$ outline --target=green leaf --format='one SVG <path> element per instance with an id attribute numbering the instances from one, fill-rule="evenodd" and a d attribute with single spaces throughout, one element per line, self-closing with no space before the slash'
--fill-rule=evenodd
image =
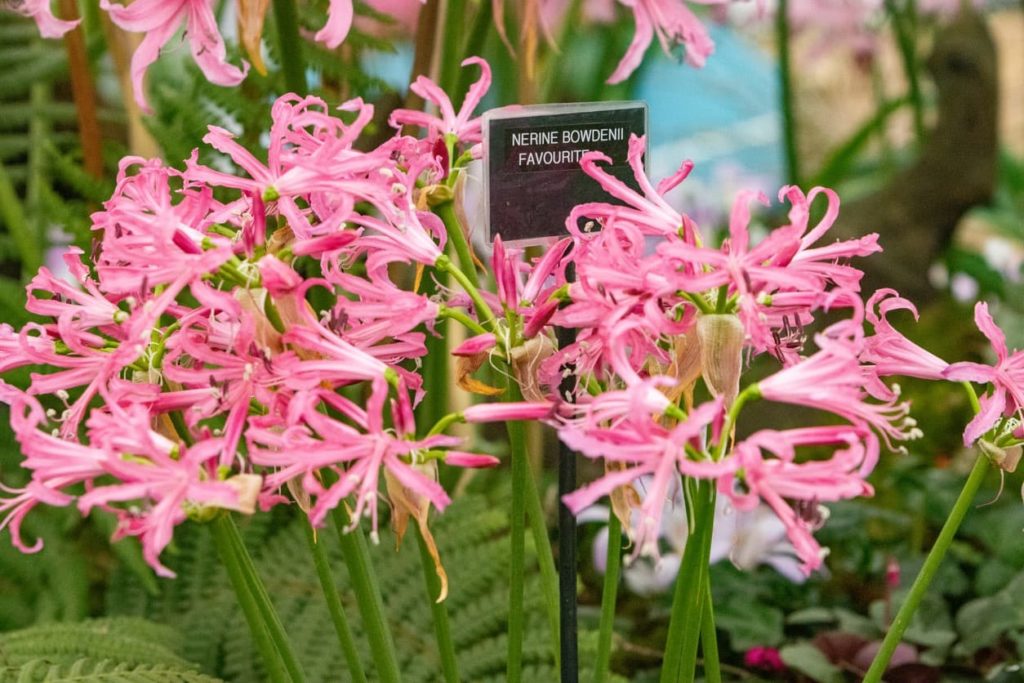
<path id="1" fill-rule="evenodd" d="M 780 655 L 784 663 L 791 668 L 807 676 L 818 683 L 840 683 L 844 680 L 842 672 L 837 666 L 833 665 L 821 651 L 810 643 L 799 643 L 781 648 Z"/>
<path id="2" fill-rule="evenodd" d="M 782 642 L 784 616 L 780 609 L 760 603 L 751 603 L 743 604 L 736 600 L 720 605 L 716 605 L 715 616 L 716 627 L 728 634 L 733 649 L 741 652 L 756 646 L 776 646 Z"/>

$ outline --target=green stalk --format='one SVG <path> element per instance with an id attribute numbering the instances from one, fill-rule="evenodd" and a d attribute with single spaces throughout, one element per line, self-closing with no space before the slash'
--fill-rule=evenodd
<path id="1" fill-rule="evenodd" d="M 865 683 L 879 683 L 893 655 L 943 560 L 989 469 L 988 459 L 979 455 L 965 484 L 924 563 L 899 611 L 893 621 L 864 679 Z"/>
<path id="2" fill-rule="evenodd" d="M 864 679 L 868 683 L 880 681 L 892 657 L 949 548 L 989 469 L 988 459 L 979 455 L 951 511 L 901 607 L 893 621 Z M 975 413 L 980 412 L 980 405 L 973 386 L 968 382 L 962 382 Z"/>
<path id="3" fill-rule="evenodd" d="M 524 488 L 524 504 L 537 552 L 549 622 L 552 629 L 552 638 L 557 641 L 559 631 L 558 592 L 558 580 L 544 514 L 536 481 L 525 463 L 520 482 Z M 494 314 L 479 292 L 479 276 L 461 225 L 452 202 L 446 202 L 433 209 L 444 223 L 450 244 L 454 246 L 459 262 L 458 269 L 446 255 L 442 255 L 435 264 L 437 269 L 447 271 L 460 285 L 473 301 L 478 317 L 485 327 L 494 328 L 495 320 Z M 526 462 L 525 435 L 522 423 L 508 423 L 513 479 L 515 483 L 517 452 L 521 452 L 522 460 Z M 511 380 L 502 400 L 513 401 L 523 400 L 518 384 Z M 513 432 L 518 432 L 519 446 L 514 443 Z M 556 666 L 559 662 L 560 654 L 555 646 Z M 513 482 L 513 506 L 515 505 L 516 491 Z M 513 511 L 512 527 L 514 532 L 516 521 Z M 510 635 L 510 648 L 514 645 Z"/>
<path id="4" fill-rule="evenodd" d="M 602 593 L 597 656 L 595 663 L 594 683 L 605 683 L 610 672 L 610 661 L 617 591 L 620 576 L 622 543 L 621 542 L 621 523 L 613 510 L 609 510 L 608 535 L 608 543 Z"/>
<path id="5" fill-rule="evenodd" d="M 909 96 L 913 109 L 913 117 L 915 134 L 918 145 L 922 144 L 925 136 L 923 98 L 920 83 L 914 32 L 914 24 L 916 24 L 916 13 L 913 0 L 907 0 L 907 15 L 903 14 L 892 0 L 885 0 L 885 7 L 892 20 L 900 53 L 903 69 L 908 82 Z"/>
<path id="6" fill-rule="evenodd" d="M 530 470 L 526 483 L 526 513 L 537 554 L 537 558 L 541 575 L 541 584 L 544 595 L 548 621 L 552 636 L 552 642 L 556 668 L 560 668 L 560 650 L 558 644 L 560 619 L 559 600 L 559 581 L 540 495 L 535 474 Z M 508 400 L 523 400 L 516 385 L 516 393 L 520 398 Z"/>
<path id="7" fill-rule="evenodd" d="M 479 288 L 479 278 L 474 260 L 472 257 L 471 250 L 454 209 L 454 202 L 448 201 L 435 208 L 435 212 L 442 220 L 446 226 L 448 239 L 454 248 L 458 259 L 459 268 L 473 286 Z"/>
<path id="8" fill-rule="evenodd" d="M 354 682 L 363 683 L 367 681 L 347 618 L 344 612 L 340 594 L 330 568 L 330 562 L 324 547 L 319 541 L 313 528 L 308 524 L 302 524 L 331 618 L 348 668 Z"/>
<path id="9" fill-rule="evenodd" d="M 492 2 L 480 2 L 470 31 L 466 37 L 466 42 L 462 53 L 467 57 L 481 55 L 488 36 L 493 25 L 492 16 Z M 473 76 L 471 70 L 461 69 L 458 75 L 457 85 L 452 95 L 452 102 L 461 102 L 468 91 L 470 84 L 470 80 Z"/>
<path id="10" fill-rule="evenodd" d="M 693 530 L 688 538 L 681 566 L 677 577 L 661 675 L 661 683 L 674 683 L 679 680 L 689 683 L 694 682 L 701 621 L 706 592 L 705 583 L 714 520 L 715 490 L 711 482 L 697 481 L 694 497 Z"/>
<path id="11" fill-rule="evenodd" d="M 712 596 L 711 592 L 709 571 L 705 570 L 705 578 L 704 582 L 705 588 L 704 607 L 702 611 L 701 630 L 700 638 L 702 651 L 705 679 L 708 683 L 721 683 L 722 679 L 720 666 Z"/>
<path id="12" fill-rule="evenodd" d="M 292 683 L 303 678 L 295 679 L 290 673 L 279 646 L 275 641 L 264 615 L 265 611 L 260 604 L 260 596 L 253 588 L 242 557 L 244 550 L 240 551 L 236 539 L 238 533 L 233 521 L 227 513 L 217 517 L 211 524 L 212 534 L 215 545 L 227 572 L 238 601 L 251 632 L 257 649 L 260 653 L 266 667 L 269 678 L 275 683 Z"/>
<path id="13" fill-rule="evenodd" d="M 441 318 L 455 320 L 461 324 L 476 335 L 484 334 L 488 331 L 469 316 L 459 309 L 448 307 L 442 304 L 439 308 L 438 317 Z"/>
<path id="14" fill-rule="evenodd" d="M 442 4 L 443 16 L 438 23 L 442 26 L 442 32 L 439 37 L 443 51 L 440 65 L 439 84 L 445 92 L 453 93 L 459 81 L 459 73 L 463 56 L 460 49 L 462 44 L 465 26 L 466 0 L 445 0 Z"/>
<path id="15" fill-rule="evenodd" d="M 273 0 L 274 15 L 278 42 L 278 51 L 286 88 L 301 96 L 307 95 L 308 87 L 305 72 L 305 66 L 302 54 L 303 41 L 300 35 L 297 11 L 294 0 Z"/>
<path id="16" fill-rule="evenodd" d="M 428 599 L 430 603 L 433 616 L 434 629 L 444 677 L 445 683 L 456 683 L 460 682 L 454 644 L 452 637 L 446 602 L 437 600 L 441 590 L 441 582 L 436 570 L 433 559 L 423 536 L 417 525 L 414 531 L 417 540 Z"/>
<path id="17" fill-rule="evenodd" d="M 23 279 L 27 279 L 35 274 L 42 262 L 42 249 L 37 236 L 33 231 L 14 186 L 1 161 L 0 164 L 0 217 L 3 221 L 18 253 Z"/>
<path id="18" fill-rule="evenodd" d="M 270 598 L 265 586 L 259 576 L 254 563 L 232 518 L 226 514 L 223 518 L 228 520 L 226 527 L 227 533 L 237 552 L 239 563 L 260 610 L 261 615 L 280 654 L 286 669 L 294 683 L 303 683 L 304 675 L 288 636 Z"/>
<path id="19" fill-rule="evenodd" d="M 341 547 L 362 618 L 363 625 L 370 645 L 379 680 L 383 683 L 398 683 L 400 676 L 394 644 L 384 616 L 383 600 L 372 566 L 364 533 L 358 525 L 349 532 L 344 531 L 350 525 L 350 517 L 343 500 L 333 512 Z"/>
<path id="20" fill-rule="evenodd" d="M 518 421 L 511 421 L 506 423 L 510 448 L 512 495 L 510 529 L 511 550 L 508 619 L 507 682 L 518 683 L 522 680 L 522 649 L 524 633 L 524 587 L 526 491 L 530 477 L 524 425 Z M 512 401 L 519 400 L 520 391 L 515 381 L 510 379 L 506 394 Z M 554 635 L 557 639 L 557 630 Z"/>
<path id="21" fill-rule="evenodd" d="M 783 133 L 787 180 L 789 184 L 799 186 L 801 178 L 795 115 L 795 95 L 793 87 L 791 55 L 790 50 L 790 30 L 788 12 L 788 0 L 779 0 L 775 20 L 775 33 L 778 52 Z"/>

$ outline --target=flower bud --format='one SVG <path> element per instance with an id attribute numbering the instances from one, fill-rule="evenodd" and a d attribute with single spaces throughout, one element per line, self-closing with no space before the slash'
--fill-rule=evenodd
<path id="1" fill-rule="evenodd" d="M 712 314 L 700 316 L 697 323 L 697 333 L 700 345 L 701 362 L 703 378 L 713 396 L 723 396 L 726 404 L 731 404 L 738 392 L 742 361 L 742 352 L 745 332 L 742 324 L 736 315 Z"/>

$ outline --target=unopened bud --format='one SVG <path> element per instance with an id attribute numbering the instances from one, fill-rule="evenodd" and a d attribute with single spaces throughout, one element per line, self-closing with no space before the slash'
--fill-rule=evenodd
<path id="1" fill-rule="evenodd" d="M 1005 471 L 1011 473 L 1015 471 L 1022 457 L 1022 448 L 1019 444 L 1008 448 L 1002 448 L 984 439 L 978 442 L 981 450 L 991 462 Z"/>
<path id="2" fill-rule="evenodd" d="M 742 361 L 742 353 L 745 331 L 737 316 L 722 314 L 701 315 L 697 323 L 697 333 L 699 338 L 703 379 L 714 397 L 723 396 L 727 405 L 732 403 L 738 392 Z"/>

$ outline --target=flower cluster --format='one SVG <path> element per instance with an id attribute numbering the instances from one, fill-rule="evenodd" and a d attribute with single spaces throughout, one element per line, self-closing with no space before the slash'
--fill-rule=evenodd
<path id="1" fill-rule="evenodd" d="M 897 392 L 881 379 L 895 372 L 940 378 L 946 364 L 920 353 L 887 322 L 886 312 L 907 304 L 890 292 L 874 298 L 867 313 L 860 291 L 861 274 L 850 261 L 879 251 L 876 235 L 829 243 L 825 236 L 838 215 L 838 197 L 829 189 L 784 187 L 778 197 L 789 203 L 788 220 L 755 245 L 750 233 L 750 203 L 768 203 L 763 194 L 741 194 L 733 207 L 727 235 L 715 249 L 692 219 L 675 211 L 663 196 L 688 176 L 690 163 L 656 186 L 643 175 L 643 139 L 631 139 L 629 159 L 635 175 L 632 187 L 604 170 L 609 160 L 596 152 L 584 156 L 581 165 L 618 202 L 578 205 L 567 220 L 578 279 L 567 288 L 567 304 L 554 315 L 554 324 L 577 329 L 577 342 L 549 356 L 541 372 L 551 386 L 558 382 L 564 367 L 574 368 L 576 383 L 573 411 L 560 431 L 562 440 L 588 457 L 605 459 L 609 474 L 565 498 L 570 508 L 577 511 L 640 477 L 649 478 L 639 525 L 634 525 L 634 555 L 657 555 L 662 503 L 680 476 L 712 480 L 737 510 L 750 510 L 765 502 L 782 521 L 806 573 L 820 566 L 823 552 L 811 535 L 825 517 L 819 504 L 872 493 L 864 478 L 873 470 L 882 444 L 892 447 L 919 434 Z M 830 412 L 839 425 L 760 430 L 741 440 L 735 436 L 741 407 L 757 398 Z M 743 363 L 763 354 L 773 356 L 780 369 L 762 380 L 742 386 Z M 848 311 L 848 317 L 817 332 L 812 348 L 804 331 L 826 312 Z M 832 453 L 828 458 L 800 461 L 797 453 L 806 447 Z M 827 204 L 821 220 L 812 223 L 812 204 L 820 195 Z M 873 323 L 874 335 L 865 335 L 864 322 Z"/>
<path id="2" fill-rule="evenodd" d="M 580 166 L 610 198 L 574 207 L 566 220 L 567 235 L 531 261 L 521 249 L 495 240 L 491 262 L 495 291 L 483 291 L 455 200 L 466 166 L 478 152 L 482 125 L 471 115 L 491 82 L 488 64 L 474 57 L 463 63 L 482 72 L 458 111 L 435 83 L 420 78 L 416 92 L 438 105 L 438 117 L 398 109 L 390 118 L 397 134 L 369 151 L 356 145 L 374 112 L 359 99 L 342 104 L 339 118 L 319 98 L 286 95 L 274 103 L 265 159 L 246 149 L 227 130 L 211 127 L 203 141 L 227 158 L 212 167 L 196 151 L 180 170 L 140 157 L 123 159 L 113 196 L 93 218 L 97 247 L 88 265 L 74 248 L 65 257 L 72 283 L 42 268 L 27 286 L 27 310 L 48 321 L 0 327 L 0 372 L 41 365 L 24 390 L 0 382 L 30 480 L 0 497 L 0 528 L 10 527 L 15 545 L 28 552 L 39 548 L 21 540 L 21 520 L 37 505 L 100 507 L 118 516 L 117 536 L 139 536 L 149 563 L 169 575 L 159 559 L 177 524 L 231 510 L 249 513 L 294 501 L 319 526 L 331 510 L 351 503 L 353 527 L 367 517 L 376 533 L 379 503 L 387 501 L 399 534 L 412 516 L 431 545 L 426 516 L 450 503 L 437 478 L 438 466 L 485 467 L 500 464 L 495 457 L 468 452 L 445 429 L 458 422 L 542 420 L 554 425 L 568 446 L 605 464 L 606 474 L 563 499 L 577 513 L 607 495 L 633 537 L 635 556 L 658 557 L 664 502 L 696 482 L 710 482 L 736 511 L 772 510 L 807 574 L 819 567 L 825 552 L 812 536 L 828 515 L 823 503 L 872 494 L 867 480 L 883 447 L 898 451 L 919 433 L 890 375 L 992 383 L 964 437 L 999 449 L 1020 445 L 1020 354 L 1010 351 L 983 304 L 976 321 L 995 346 L 997 365 L 947 364 L 901 335 L 887 318 L 914 305 L 887 289 L 863 300 L 855 259 L 880 251 L 876 235 L 829 242 L 840 201 L 831 189 L 782 187 L 787 216 L 760 241 L 753 237 L 751 204 L 769 202 L 757 192 L 738 196 L 720 242 L 664 198 L 691 173 L 690 162 L 656 185 L 643 172 L 644 138 L 629 140 L 630 180 L 611 174 L 601 152 L 585 153 Z M 472 335 L 455 350 L 458 384 L 483 395 L 504 394 L 505 403 L 475 405 L 419 425 L 413 408 L 430 391 L 418 369 L 439 320 L 460 322 Z M 807 408 L 828 416 L 830 422 L 744 431 L 742 410 L 756 399 Z M 453 286 L 428 297 L 417 290 L 425 272 L 447 272 Z M 507 392 L 473 376 L 486 362 L 519 386 Z M 774 371 L 756 381 L 744 381 L 744 365 L 761 357 Z M 574 331 L 575 341 L 558 349 L 556 327 Z M 423 129 L 419 138 L 400 133 L 403 126 Z M 645 496 L 626 495 L 642 480 Z"/>
<path id="3" fill-rule="evenodd" d="M 158 57 L 162 49 L 182 27 L 188 38 L 193 57 L 209 82 L 225 86 L 235 86 L 245 78 L 250 65 L 243 61 L 239 67 L 227 62 L 227 49 L 217 21 L 217 0 L 136 0 L 129 4 L 100 0 L 100 8 L 107 12 L 112 22 L 123 30 L 144 35 L 132 58 L 131 73 L 136 101 L 145 112 L 149 110 L 143 86 L 146 70 Z M 10 9 L 35 20 L 43 37 L 58 38 L 76 27 L 80 21 L 61 20 L 52 13 L 51 0 L 27 0 L 6 4 Z M 314 35 L 315 39 L 330 48 L 336 48 L 346 39 L 353 21 L 353 0 L 330 0 L 325 25 Z M 245 3 L 238 2 L 234 12 L 245 18 Z M 257 23 L 262 26 L 262 14 Z"/>
<path id="4" fill-rule="evenodd" d="M 419 518 L 428 504 L 442 511 L 450 500 L 436 480 L 437 463 L 460 467 L 493 466 L 497 459 L 458 450 L 461 439 L 417 427 L 412 406 L 424 395 L 418 364 L 443 304 L 402 286 L 392 264 L 434 265 L 442 258 L 447 233 L 439 218 L 419 205 L 422 184 L 430 186 L 447 175 L 434 151 L 440 138 L 467 148 L 479 142 L 479 124 L 467 119 L 490 79 L 487 64 L 473 59 L 484 71 L 461 118 L 438 119 L 423 139 L 400 135 L 365 153 L 353 147 L 373 111 L 358 99 L 341 106 L 352 122 L 344 123 L 317 98 L 288 95 L 275 102 L 266 162 L 240 146 L 227 131 L 212 127 L 204 142 L 230 157 L 243 176 L 213 169 L 194 154 L 182 172 L 155 160 L 124 158 L 113 195 L 92 218 L 98 247 L 89 267 L 75 248 L 64 256 L 73 282 L 61 280 L 45 267 L 28 283 L 26 309 L 50 322 L 0 327 L 1 371 L 41 365 L 24 391 L 0 382 L 0 399 L 12 406 L 12 425 L 32 479 L 22 489 L 5 488 L 0 527 L 9 526 L 16 546 L 27 552 L 41 547 L 21 540 L 21 520 L 36 505 L 77 505 L 84 514 L 97 506 L 113 512 L 119 520 L 117 536 L 139 536 L 148 561 L 163 575 L 171 573 L 158 560 L 176 525 L 187 519 L 205 519 L 223 509 L 252 513 L 294 498 L 317 526 L 345 498 L 354 498 L 354 520 L 370 516 L 375 530 L 381 487 L 395 507 L 405 500 Z M 459 418 L 471 422 L 547 415 L 549 404 L 505 406 L 502 411 L 468 410 Z M 418 121 L 412 112 L 395 112 L 396 124 Z"/>

